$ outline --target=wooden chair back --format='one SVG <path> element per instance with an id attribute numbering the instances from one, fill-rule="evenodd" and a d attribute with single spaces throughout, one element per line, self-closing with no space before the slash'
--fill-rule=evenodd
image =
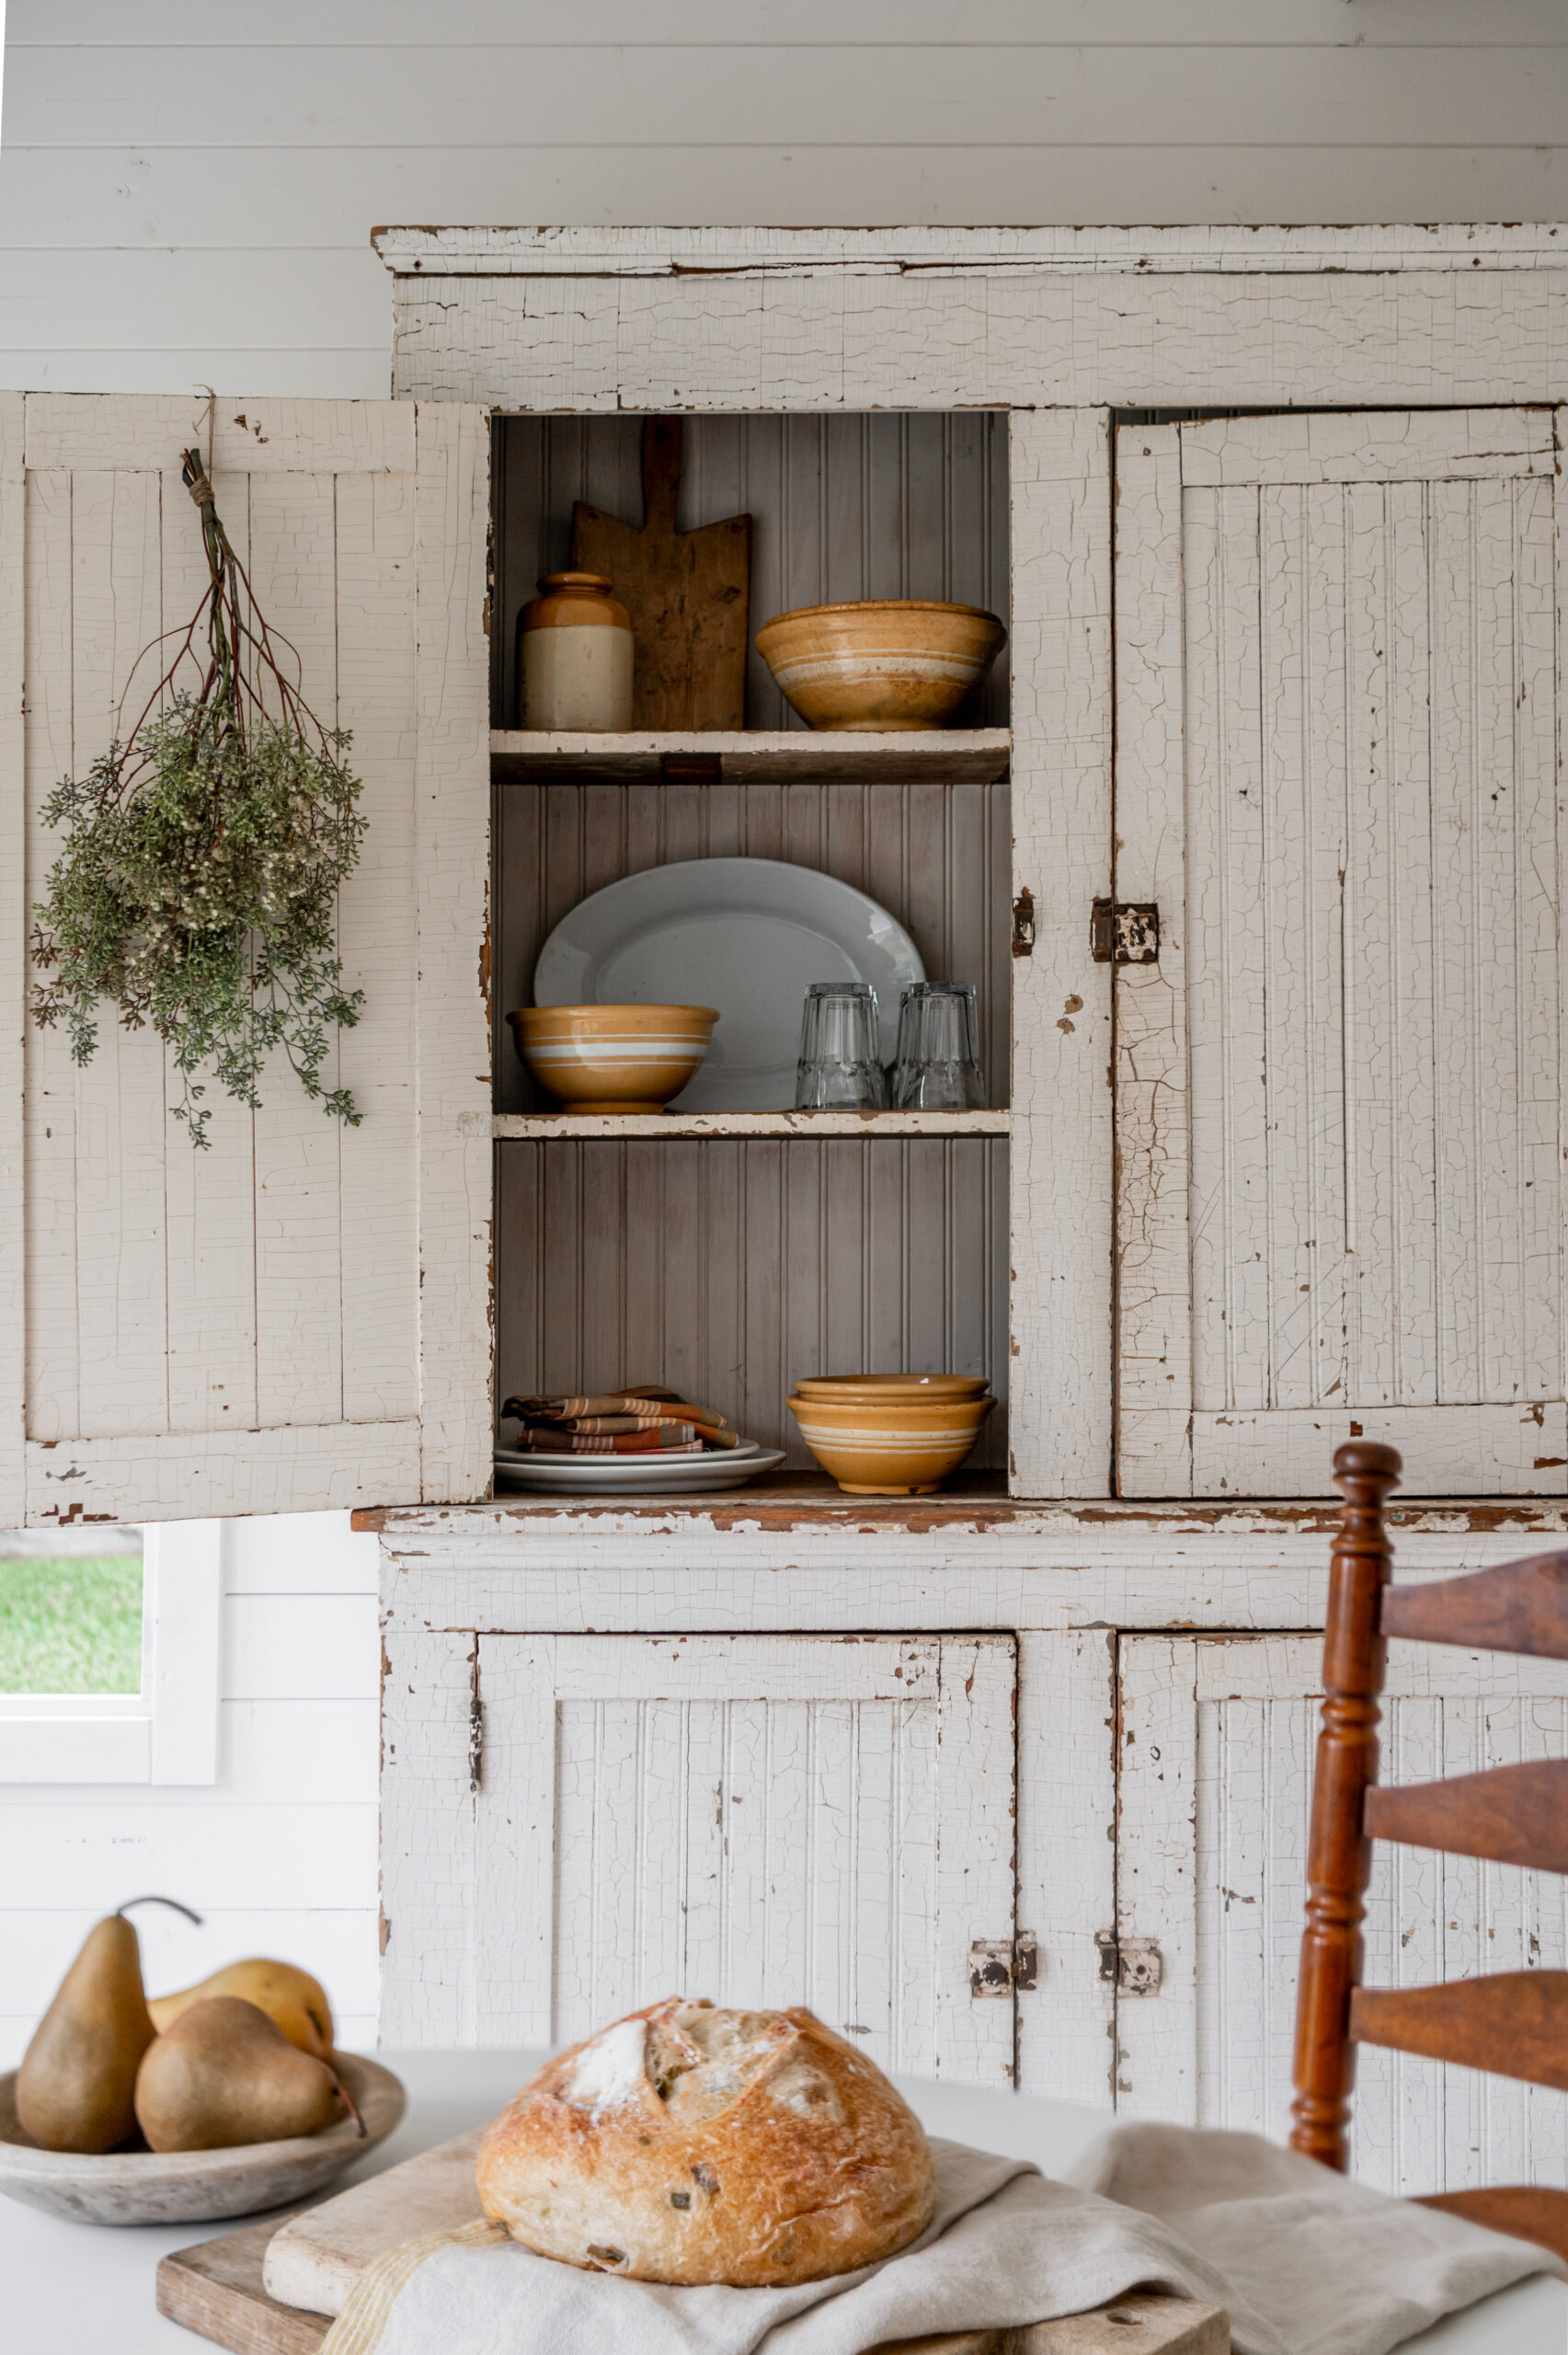
<path id="1" fill-rule="evenodd" d="M 1568 1970 L 1520 1970 L 1435 1986 L 1384 1991 L 1361 1985 L 1365 1906 L 1373 1838 L 1560 1872 L 1568 1871 L 1568 1760 L 1508 1766 L 1423 1786 L 1379 1786 L 1378 1732 L 1388 1637 L 1568 1660 L 1568 1550 L 1525 1558 L 1480 1573 L 1418 1587 L 1391 1586 L 1384 1501 L 1402 1471 L 1396 1450 L 1357 1441 L 1336 1451 L 1333 1474 L 1345 1503 L 1333 1554 L 1325 1633 L 1322 1727 L 1317 1750 L 1308 1860 L 1309 1890 L 1298 1993 L 1291 2146 L 1333 2167 L 1345 2170 L 1356 2043 L 1370 2043 L 1568 2090 Z M 1507 2187 L 1431 2196 L 1425 2202 L 1568 2255 L 1568 2192 L 1542 2188 Z"/>

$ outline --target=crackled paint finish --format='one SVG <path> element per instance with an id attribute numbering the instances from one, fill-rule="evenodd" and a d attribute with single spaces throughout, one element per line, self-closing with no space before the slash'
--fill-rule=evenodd
<path id="1" fill-rule="evenodd" d="M 1501 409 L 1436 415 L 1249 419 L 1121 432 L 1126 468 L 1119 545 L 1118 896 L 1158 899 L 1173 918 L 1159 967 L 1118 974 L 1123 1488 L 1129 1494 L 1291 1493 L 1317 1484 L 1335 1443 L 1357 1431 L 1401 1446 L 1410 1484 L 1429 1492 L 1562 1493 L 1568 1482 L 1562 1328 L 1559 883 L 1552 412 Z"/>
<path id="2" fill-rule="evenodd" d="M 448 1633 L 389 1642 L 383 1791 L 384 1998 L 401 2042 L 507 2046 L 573 2041 L 625 2011 L 676 1991 L 755 2005 L 807 2002 L 885 2066 L 982 2083 L 1013 2077 L 1013 2003 L 970 2000 L 967 1959 L 972 1939 L 1013 1937 L 1015 1880 L 1013 1745 L 1016 1664 L 1012 1637 L 485 1637 L 476 1643 Z M 484 1733 L 476 1794 L 455 1787 L 450 1773 L 476 1702 Z"/>
<path id="3" fill-rule="evenodd" d="M 1285 2137 L 1288 2126 L 1296 1963 L 1301 1932 L 1309 1809 L 1321 1691 L 1322 1644 L 1314 1637 L 1143 1637 L 1122 1643 L 1118 1897 L 1120 1934 L 1157 1937 L 1165 1970 L 1158 1998 L 1121 1997 L 1116 2016 L 1118 2107 L 1131 2113 Z M 1358 2051 L 1350 2163 L 1357 2178 L 1395 2195 L 1501 2182 L 1561 2181 L 1568 2154 L 1568 2103 L 1562 2094 L 1366 2046 Z M 1414 1986 L 1497 1970 L 1562 1967 L 1568 1956 L 1568 1916 L 1562 1878 L 1378 1842 L 1368 1898 L 1365 1977 L 1368 1986 Z M 1563 1753 L 1568 1747 L 1568 1670 L 1560 1663 L 1415 1649 L 1391 1660 L 1382 1706 L 1383 1777 L 1413 1784 Z"/>
<path id="4" fill-rule="evenodd" d="M 299 654 L 304 696 L 325 723 L 349 729 L 369 831 L 361 867 L 342 893 L 338 935 L 348 986 L 365 990 L 363 1018 L 330 1046 L 326 1081 L 352 1088 L 362 1124 L 341 1128 L 304 1097 L 280 1058 L 254 1113 L 211 1086 L 212 1150 L 197 1154 L 174 1113 L 180 1085 L 159 1041 L 103 1017 L 95 1060 L 78 1070 L 63 1033 L 27 1027 L 25 1425 L 11 1448 L 12 1521 L 229 1514 L 477 1493 L 487 1478 L 487 1149 L 462 1116 L 486 1109 L 485 1009 L 475 949 L 483 924 L 487 810 L 483 592 L 487 437 L 481 413 L 447 409 L 419 424 L 411 404 L 188 400 L 172 397 L 31 396 L 13 404 L 7 560 L 25 626 L 26 873 L 14 897 L 36 901 L 59 844 L 42 827 L 41 802 L 62 775 L 82 775 L 135 714 L 119 707 L 138 654 L 196 610 L 206 577 L 194 509 L 178 477 L 180 450 L 211 438 L 217 505 L 270 621 Z M 420 1253 L 440 1281 L 441 1327 L 424 1330 Z"/>

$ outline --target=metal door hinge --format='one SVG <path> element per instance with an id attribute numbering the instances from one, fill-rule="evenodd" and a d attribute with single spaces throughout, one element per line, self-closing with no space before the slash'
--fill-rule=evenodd
<path id="1" fill-rule="evenodd" d="M 1158 1944 L 1153 1940 L 1120 1939 L 1113 1930 L 1095 1934 L 1094 1941 L 1099 1956 L 1098 1976 L 1102 1982 L 1114 1983 L 1123 1994 L 1139 1995 L 1158 1993 L 1162 1985 L 1163 1963 Z"/>
<path id="2" fill-rule="evenodd" d="M 1038 1960 L 1037 1939 L 1034 1934 L 1024 1933 L 1013 1941 L 975 1941 L 969 1948 L 969 1982 L 973 1999 L 1001 1999 L 1016 1993 L 1034 1991 L 1037 1984 Z"/>
<path id="3" fill-rule="evenodd" d="M 1036 936 L 1036 915 L 1032 892 L 1026 887 L 1019 893 L 1013 905 L 1012 956 L 1016 959 L 1031 956 L 1034 950 Z"/>
<path id="4" fill-rule="evenodd" d="M 475 1646 L 475 1656 L 473 1665 L 471 1678 L 468 1756 L 470 1794 L 476 1794 L 481 1787 L 484 1736 L 483 1706 L 480 1697 L 477 1649 Z"/>
<path id="5" fill-rule="evenodd" d="M 1095 899 L 1092 905 L 1091 951 L 1094 961 L 1142 965 L 1157 963 L 1160 950 L 1160 916 L 1157 903 L 1115 902 L 1109 899 Z"/>

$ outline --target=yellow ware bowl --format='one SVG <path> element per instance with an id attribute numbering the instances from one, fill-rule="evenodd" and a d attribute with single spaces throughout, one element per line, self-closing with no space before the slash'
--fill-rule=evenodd
<path id="1" fill-rule="evenodd" d="M 795 1387 L 803 1399 L 852 1401 L 857 1404 L 915 1405 L 934 1401 L 972 1400 L 983 1396 L 990 1387 L 987 1378 L 940 1374 L 907 1374 L 798 1377 Z"/>
<path id="2" fill-rule="evenodd" d="M 709 1007 L 673 1005 L 561 1005 L 524 1009 L 509 1014 L 520 1052 L 535 1082 L 558 1099 L 564 1112 L 607 1114 L 660 1113 L 692 1079 L 706 1054 L 718 1012 Z"/>
<path id="3" fill-rule="evenodd" d="M 979 1437 L 980 1427 L 997 1403 L 993 1397 L 938 1400 L 918 1405 L 892 1405 L 795 1395 L 786 1402 L 807 1444 L 821 1465 L 847 1493 L 864 1495 L 930 1494 L 967 1459 Z"/>
<path id="4" fill-rule="evenodd" d="M 840 603 L 799 609 L 774 617 L 756 634 L 755 642 L 786 698 L 813 729 L 904 730 L 950 726 L 966 698 L 981 684 L 1008 636 L 999 618 L 983 609 L 950 603 L 898 600 Z"/>

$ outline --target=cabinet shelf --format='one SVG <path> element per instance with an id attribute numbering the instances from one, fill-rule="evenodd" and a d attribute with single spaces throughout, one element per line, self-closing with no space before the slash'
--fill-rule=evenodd
<path id="1" fill-rule="evenodd" d="M 862 1113 L 852 1112 L 681 1113 L 618 1115 L 541 1114 L 493 1114 L 491 1130 L 494 1139 L 673 1139 L 704 1137 L 770 1138 L 1005 1136 L 1011 1133 L 1012 1115 L 1006 1109 L 966 1112 L 916 1111 Z"/>
<path id="2" fill-rule="evenodd" d="M 742 733 L 555 733 L 492 729 L 490 739 L 492 780 L 498 783 L 544 780 L 761 783 L 990 783 L 1007 778 L 1012 732 L 1006 729 L 898 731 L 749 731 Z"/>

